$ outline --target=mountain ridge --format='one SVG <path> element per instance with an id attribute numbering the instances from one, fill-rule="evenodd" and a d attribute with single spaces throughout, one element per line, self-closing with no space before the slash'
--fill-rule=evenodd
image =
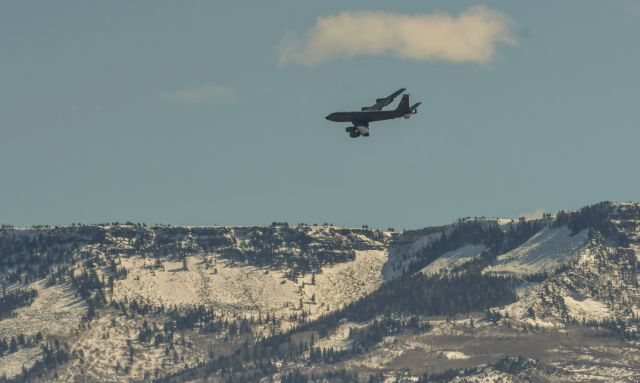
<path id="1" fill-rule="evenodd" d="M 602 203 L 571 211 L 534 219 L 461 219 L 451 224 L 397 233 L 375 229 L 276 223 L 269 226 L 178 226 L 130 224 L 18 228 L 3 226 L 0 230 L 0 276 L 4 291 L 0 321 L 0 372 L 9 380 L 59 378 L 63 380 L 201 379 L 248 381 L 275 377 L 286 381 L 296 370 L 307 381 L 315 373 L 317 379 L 386 379 L 403 370 L 420 379 L 442 372 L 442 366 L 462 369 L 520 356 L 501 352 L 487 355 L 471 350 L 465 342 L 459 351 L 425 347 L 425 338 L 444 339 L 460 332 L 490 343 L 489 331 L 553 343 L 545 334 L 566 331 L 591 342 L 590 331 L 605 331 L 619 348 L 633 347 L 638 336 L 640 221 L 640 203 Z M 553 370 L 559 377 L 578 367 L 567 360 L 561 372 L 544 363 L 560 352 L 550 347 L 526 364 L 533 375 Z M 385 339 L 410 339 L 421 350 L 389 345 Z M 637 378 L 632 361 L 626 360 L 628 367 L 620 369 Z M 381 368 L 373 368 L 366 358 L 378 358 Z M 416 366 L 413 355 L 419 355 L 426 365 Z M 461 370 L 450 378 L 474 375 Z M 486 285 L 482 293 L 467 284 Z M 242 365 L 245 373 L 226 369 Z M 257 356 L 271 349 L 272 357 Z"/>

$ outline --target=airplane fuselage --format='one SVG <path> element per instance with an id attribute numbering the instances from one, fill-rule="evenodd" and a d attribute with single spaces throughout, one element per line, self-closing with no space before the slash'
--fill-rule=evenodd
<path id="1" fill-rule="evenodd" d="M 386 120 L 398 118 L 404 116 L 406 113 L 394 110 L 387 111 L 364 111 L 342 112 L 336 112 L 329 115 L 325 119 L 336 122 L 351 122 L 355 125 L 359 123 L 366 123 Z"/>

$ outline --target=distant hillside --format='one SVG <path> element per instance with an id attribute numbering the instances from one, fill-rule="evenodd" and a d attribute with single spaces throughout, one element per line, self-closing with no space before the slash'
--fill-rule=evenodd
<path id="1" fill-rule="evenodd" d="M 0 229 L 0 380 L 122 381 L 133 380 L 275 381 L 292 382 L 317 381 L 479 381 L 497 378 L 507 381 L 567 379 L 578 381 L 604 380 L 633 381 L 640 379 L 639 362 L 632 357 L 638 350 L 640 299 L 638 264 L 640 247 L 640 204 L 603 202 L 572 212 L 560 212 L 534 220 L 466 218 L 452 224 L 398 233 L 373 229 L 275 223 L 267 227 L 175 227 L 125 223 Z"/>

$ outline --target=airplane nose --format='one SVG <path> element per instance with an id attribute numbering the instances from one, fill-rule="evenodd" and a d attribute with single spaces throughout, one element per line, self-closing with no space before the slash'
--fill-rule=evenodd
<path id="1" fill-rule="evenodd" d="M 325 119 L 330 120 L 331 120 L 331 113 L 329 116 L 328 114 L 325 118 Z"/>

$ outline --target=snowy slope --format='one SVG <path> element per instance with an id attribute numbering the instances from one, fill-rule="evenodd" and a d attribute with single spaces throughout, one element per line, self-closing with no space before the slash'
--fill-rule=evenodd
<path id="1" fill-rule="evenodd" d="M 44 338 L 50 335 L 69 336 L 78 329 L 82 317 L 86 312 L 86 306 L 83 301 L 76 297 L 69 285 L 60 285 L 49 287 L 45 287 L 44 281 L 39 281 L 30 286 L 38 290 L 38 295 L 31 305 L 14 310 L 13 316 L 0 320 L 0 338 L 11 339 L 21 334 L 28 339 L 33 339 L 39 331 Z M 16 353 L 9 353 L 3 356 L 0 353 L 0 375 L 5 374 L 10 379 L 22 371 L 23 367 L 28 369 L 40 358 L 41 350 L 38 345 L 20 347 Z"/>
<path id="2" fill-rule="evenodd" d="M 138 257 L 122 259 L 122 265 L 130 271 L 127 279 L 117 281 L 114 290 L 114 299 L 121 300 L 125 298 L 147 301 L 154 305 L 177 306 L 205 305 L 236 313 L 255 313 L 281 310 L 287 304 L 296 304 L 300 297 L 297 284 L 283 277 L 282 271 L 269 271 L 246 265 L 232 265 L 226 260 L 216 259 L 215 266 L 207 268 L 199 256 L 187 257 L 188 270 L 184 270 L 181 261 L 162 261 L 163 269 L 151 269 L 143 267 L 144 260 Z"/>
<path id="3" fill-rule="evenodd" d="M 8 354 L 4 356 L 0 357 L 0 378 L 3 374 L 8 378 L 13 378 L 21 372 L 23 368 L 27 369 L 33 366 L 38 359 L 40 359 L 41 351 L 39 347 L 34 347 L 30 348 L 20 348 L 17 352 Z"/>
<path id="4" fill-rule="evenodd" d="M 45 287 L 44 281 L 39 281 L 30 286 L 38 290 L 38 295 L 31 305 L 14 310 L 13 316 L 0 320 L 0 337 L 9 338 L 21 333 L 27 337 L 35 336 L 40 331 L 43 336 L 49 334 L 68 335 L 74 332 L 78 327 L 82 317 L 86 312 L 86 306 L 82 300 L 78 298 L 73 290 L 68 284 Z"/>
<path id="5" fill-rule="evenodd" d="M 616 204 L 610 218 L 603 224 L 604 229 L 594 234 L 580 247 L 564 234 L 565 249 L 571 257 L 562 257 L 569 260 L 567 268 L 538 283 L 523 285 L 519 292 L 519 300 L 505 309 L 512 317 L 521 319 L 531 324 L 556 325 L 573 320 L 580 322 L 600 323 L 604 321 L 617 321 L 624 324 L 626 331 L 638 331 L 637 319 L 640 314 L 640 278 L 638 272 L 640 255 L 638 246 L 640 238 L 637 234 L 640 227 L 640 204 Z M 512 270 L 523 270 L 518 263 Z M 574 236 L 584 235 L 584 232 Z"/>
<path id="6" fill-rule="evenodd" d="M 143 267 L 146 261 L 138 257 L 122 259 L 122 265 L 130 271 L 127 279 L 115 281 L 114 300 L 135 299 L 158 306 L 182 306 L 205 305 L 232 315 L 254 315 L 272 313 L 281 318 L 286 318 L 291 311 L 298 309 L 302 300 L 304 311 L 309 311 L 312 317 L 336 310 L 372 292 L 381 284 L 383 279 L 381 270 L 387 258 L 386 251 L 371 250 L 356 252 L 356 258 L 353 262 L 343 263 L 327 266 L 314 276 L 316 285 L 312 284 L 312 275 L 308 274 L 300 277 L 297 283 L 286 278 L 281 271 L 262 269 L 251 266 L 231 263 L 214 255 L 206 255 L 215 260 L 215 266 L 207 268 L 199 256 L 187 257 L 188 269 L 184 270 L 181 262 L 173 261 L 163 261 L 164 269 L 152 269 Z"/>
<path id="7" fill-rule="evenodd" d="M 416 259 L 417 254 L 434 241 L 440 238 L 446 229 L 441 227 L 405 232 L 388 246 L 389 257 L 388 262 L 384 265 L 383 272 L 385 281 L 391 280 L 401 276 L 406 269 L 408 265 Z"/>
<path id="8" fill-rule="evenodd" d="M 478 257 L 487 248 L 483 245 L 467 245 L 455 250 L 444 254 L 421 270 L 421 272 L 427 275 L 432 275 L 440 273 L 444 273 L 462 265 Z"/>
<path id="9" fill-rule="evenodd" d="M 532 237 L 522 245 L 515 249 L 505 254 L 498 256 L 496 264 L 486 268 L 484 272 L 491 273 L 511 273 L 521 275 L 532 274 L 542 272 L 550 272 L 562 265 L 571 262 L 576 259 L 587 238 L 587 230 L 584 230 L 577 234 L 572 236 L 569 228 L 563 226 L 558 228 L 546 227 Z"/>
<path id="10" fill-rule="evenodd" d="M 322 273 L 316 276 L 316 285 L 305 284 L 305 293 L 307 298 L 315 295 L 316 303 L 312 309 L 312 315 L 320 315 L 329 311 L 334 311 L 373 292 L 383 283 L 382 269 L 388 258 L 387 251 L 370 250 L 372 251 L 360 251 L 356 253 L 356 258 L 353 262 L 338 264 L 323 268 Z M 309 282 L 309 276 L 304 279 Z"/>

